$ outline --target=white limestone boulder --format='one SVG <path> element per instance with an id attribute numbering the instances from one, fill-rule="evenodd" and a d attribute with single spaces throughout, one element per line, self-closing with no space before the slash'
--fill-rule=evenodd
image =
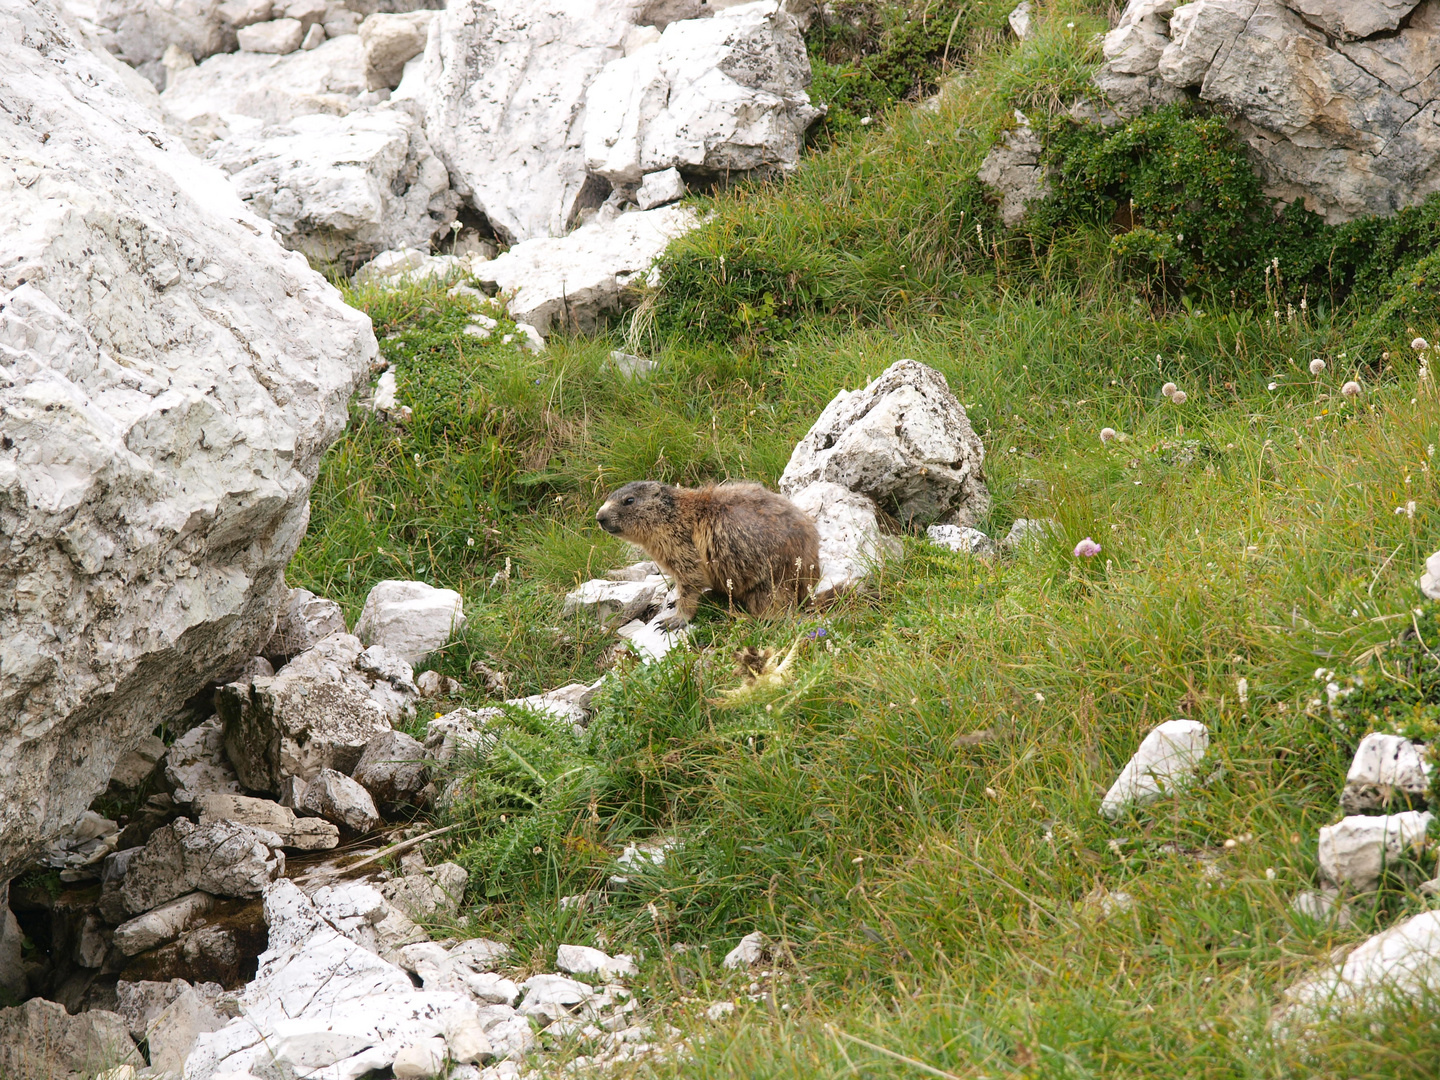
<path id="1" fill-rule="evenodd" d="M 413 665 L 444 646 L 466 626 L 462 596 L 457 592 L 416 581 L 385 580 L 377 583 L 368 593 L 354 632 L 366 645 L 378 645 Z"/>
<path id="2" fill-rule="evenodd" d="M 459 1030 L 459 1017 L 478 1017 L 478 1005 L 466 994 L 415 988 L 406 972 L 349 937 L 368 925 L 375 905 L 363 903 L 363 895 L 375 896 L 372 887 L 356 884 L 318 890 L 312 901 L 290 880 L 279 880 L 265 890 L 264 911 L 269 933 L 269 947 L 260 957 L 256 977 L 239 996 L 240 1017 L 214 1032 L 200 1034 L 185 1064 L 185 1080 L 208 1080 L 220 1074 L 244 1073 L 268 1063 L 272 1056 L 292 1069 L 333 1080 L 355 1080 L 375 1070 L 388 1069 L 402 1050 L 425 1039 L 444 1038 L 447 1030 Z"/>
<path id="3" fill-rule="evenodd" d="M 1336 964 L 1301 978 L 1284 992 L 1273 1025 L 1277 1030 L 1294 1034 L 1311 1023 L 1385 1005 L 1398 999 L 1428 997 L 1440 992 L 1440 909 L 1419 913 L 1367 939 Z"/>
<path id="4" fill-rule="evenodd" d="M 284 594 L 283 574 L 308 522 L 310 489 L 322 454 L 348 421 L 348 397 L 377 352 L 369 322 L 303 261 L 276 244 L 218 171 L 195 159 L 104 60 L 88 52 L 46 0 L 0 0 L 0 77 L 8 105 L 0 114 L 0 516 L 8 550 L 0 565 L 0 595 L 22 599 L 0 607 L 0 847 L 0 878 L 7 878 L 102 791 L 119 756 L 215 677 L 254 655 Z"/>
<path id="5" fill-rule="evenodd" d="M 675 612 L 674 605 L 664 608 L 648 622 L 638 619 L 625 623 L 616 630 L 617 636 L 630 645 L 644 664 L 661 661 L 668 653 L 688 639 L 692 631 L 688 626 L 675 630 L 664 629 L 663 620 Z"/>
<path id="6" fill-rule="evenodd" d="M 521 986 L 524 996 L 517 1010 L 520 1016 L 531 1019 L 543 1027 L 560 1020 L 567 1019 L 580 1011 L 581 1007 L 596 994 L 588 984 L 556 974 L 539 974 L 527 979 Z"/>
<path id="7" fill-rule="evenodd" d="M 692 209 L 682 206 L 666 206 L 655 209 L 625 213 L 604 221 L 599 218 L 562 237 L 529 239 L 492 260 L 472 264 L 472 274 L 482 284 L 500 291 L 513 318 L 534 326 L 543 336 L 559 329 L 587 333 L 599 328 L 606 317 L 617 315 L 635 303 L 629 286 L 642 281 L 671 240 L 693 229 L 700 221 Z"/>
<path id="8" fill-rule="evenodd" d="M 716 178 L 792 171 L 797 166 L 806 131 L 824 112 L 812 105 L 807 93 L 811 72 L 805 45 L 794 19 L 766 0 L 719 11 L 713 18 L 670 22 L 658 41 L 606 65 L 588 89 L 585 112 L 584 145 L 586 169 L 616 185 L 637 184 L 647 175 L 677 168 L 683 175 Z"/>
<path id="9" fill-rule="evenodd" d="M 1347 773 L 1345 786 L 1341 796 L 1341 807 L 1348 814 L 1384 808 L 1396 797 L 1423 800 L 1427 794 L 1434 765 L 1428 760 L 1426 748 L 1399 736 L 1379 733 L 1369 733 L 1363 738 Z"/>
<path id="10" fill-rule="evenodd" d="M 435 12 L 423 9 L 407 13 L 376 13 L 365 18 L 359 26 L 358 33 L 364 49 L 369 89 L 395 88 L 400 82 L 406 63 L 424 50 L 431 24 L 435 16 Z"/>
<path id="11" fill-rule="evenodd" d="M 969 525 L 990 506 L 983 473 L 984 447 L 942 374 L 913 360 L 900 360 L 859 391 L 840 390 L 796 447 L 779 481 L 780 490 L 791 497 L 815 481 L 830 481 L 868 498 L 903 523 L 929 524 L 944 518 L 960 525 Z"/>
<path id="12" fill-rule="evenodd" d="M 1208 749 L 1209 729 L 1199 721 L 1177 718 L 1160 724 L 1147 735 L 1103 798 L 1100 809 L 1102 816 L 1114 820 L 1128 808 L 1153 802 L 1194 776 Z"/>
<path id="13" fill-rule="evenodd" d="M 1433 816 L 1430 812 L 1408 811 L 1403 813 L 1385 816 L 1348 816 L 1335 825 L 1322 827 L 1319 836 L 1319 861 L 1322 878 L 1334 884 L 1346 886 L 1353 892 L 1369 892 L 1377 886 L 1383 873 L 1394 866 L 1417 842 L 1423 840 Z"/>
<path id="14" fill-rule="evenodd" d="M 578 220 L 582 208 L 599 205 L 607 193 L 603 184 L 587 176 L 583 147 L 587 89 L 606 64 L 623 56 L 625 36 L 635 23 L 635 0 L 600 0 L 583 6 L 546 0 L 453 0 L 438 18 L 416 75 L 425 106 L 426 127 L 437 152 L 449 169 L 453 184 L 509 243 L 566 233 Z"/>
<path id="15" fill-rule="evenodd" d="M 225 793 L 206 793 L 197 796 L 192 803 L 199 816 L 199 824 L 204 825 L 219 821 L 235 822 L 271 832 L 280 838 L 283 847 L 299 851 L 329 850 L 339 845 L 339 833 L 335 824 L 317 817 L 297 817 L 294 809 L 269 800 Z"/>
<path id="16" fill-rule="evenodd" d="M 408 664 L 378 647 L 363 649 L 358 637 L 336 633 L 290 662 L 274 678 L 227 684 L 216 692 L 217 713 L 224 725 L 226 751 L 240 779 L 248 789 L 278 794 L 287 777 L 308 781 L 327 767 L 348 774 L 356 766 L 367 742 L 413 714 L 418 693 Z"/>
<path id="17" fill-rule="evenodd" d="M 381 106 L 337 116 L 323 113 L 303 115 L 251 135 L 237 135 L 213 146 L 207 156 L 226 173 L 250 208 L 276 225 L 283 244 L 316 260 L 348 260 L 384 249 L 426 246 L 455 219 L 459 199 L 450 190 L 447 169 L 433 153 L 417 119 L 405 110 Z"/>
<path id="18" fill-rule="evenodd" d="M 482 752 L 494 743 L 494 737 L 483 730 L 488 721 L 505 715 L 502 709 L 494 708 L 477 710 L 461 708 L 431 720 L 427 726 L 424 747 L 428 758 L 441 766 L 447 764 L 457 756 Z"/>
<path id="19" fill-rule="evenodd" d="M 268 831 L 224 821 L 198 826 L 183 817 L 155 831 L 143 850 L 130 859 L 121 892 L 125 907 L 132 913 L 146 912 L 160 904 L 197 890 L 215 895 L 235 897 L 258 896 L 268 883 L 283 875 L 285 862 L 279 837 Z"/>
<path id="20" fill-rule="evenodd" d="M 687 185 L 678 168 L 671 168 L 648 173 L 642 179 L 635 193 L 635 202 L 640 210 L 647 210 L 679 200 L 687 194 Z"/>
<path id="21" fill-rule="evenodd" d="M 887 561 L 900 558 L 904 550 L 898 539 L 884 535 L 874 503 L 866 496 L 829 480 L 815 480 L 797 490 L 787 492 L 792 502 L 814 521 L 819 536 L 820 578 L 812 589 L 812 597 L 821 602 L 861 583 Z"/>
<path id="22" fill-rule="evenodd" d="M 191 892 L 164 903 L 122 923 L 115 929 L 113 942 L 123 955 L 132 956 L 177 939 L 181 934 L 195 926 L 214 906 L 215 898 L 207 892 Z"/>
<path id="23" fill-rule="evenodd" d="M 261 653 L 273 664 L 281 666 L 332 634 L 348 632 L 339 603 L 319 597 L 302 588 L 292 588 L 280 610 L 274 631 Z"/>
<path id="24" fill-rule="evenodd" d="M 316 49 L 281 55 L 236 52 L 214 56 L 192 68 L 177 72 L 159 99 L 165 111 L 177 124 L 192 129 L 192 144 L 202 150 L 209 140 L 243 134 L 257 134 L 264 125 L 288 122 L 301 115 L 324 113 L 342 116 L 376 97 L 368 93 L 363 48 L 356 34 L 325 41 Z"/>
<path id="25" fill-rule="evenodd" d="M 1363 39 L 1397 30 L 1402 22 L 1418 5 L 1418 0 L 1287 0 L 1287 6 L 1305 17 L 1307 21 L 1323 30 L 1332 37 L 1342 40 Z"/>
<path id="26" fill-rule="evenodd" d="M 168 47 L 174 45 L 198 62 L 214 54 L 232 51 L 237 47 L 235 28 L 223 15 L 220 0 L 97 0 L 93 7 L 93 21 L 102 32 L 105 46 L 121 60 L 139 71 L 159 89 L 164 87 L 162 59 Z"/>
<path id="27" fill-rule="evenodd" d="M 744 969 L 764 962 L 770 956 L 770 941 L 762 931 L 754 931 L 741 939 L 733 949 L 729 951 L 722 962 L 724 968 L 730 970 Z"/>

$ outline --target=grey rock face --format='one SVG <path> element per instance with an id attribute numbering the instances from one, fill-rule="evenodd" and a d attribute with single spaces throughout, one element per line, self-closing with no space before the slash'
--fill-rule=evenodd
<path id="1" fill-rule="evenodd" d="M 417 692 L 407 664 L 385 655 L 383 650 L 363 650 L 358 637 L 336 633 L 287 664 L 273 679 L 257 679 L 251 684 L 230 684 L 217 691 L 217 708 L 225 730 L 225 743 L 230 759 L 248 788 L 278 794 L 287 776 L 309 780 L 326 767 L 350 773 L 370 739 L 389 730 L 395 722 L 412 713 Z"/>
<path id="2" fill-rule="evenodd" d="M 398 731 L 390 731 L 376 736 L 368 742 L 351 776 L 364 787 L 381 807 L 402 804 L 418 805 L 424 800 L 422 793 L 429 782 L 429 764 L 424 746 L 413 737 Z"/>
<path id="3" fill-rule="evenodd" d="M 120 893 L 129 912 L 143 913 L 169 900 L 197 890 L 221 896 L 241 897 L 258 895 L 268 883 L 283 874 L 284 858 L 279 837 L 266 831 L 224 821 L 198 827 L 185 819 L 180 819 L 156 831 L 142 851 L 131 858 Z"/>
<path id="4" fill-rule="evenodd" d="M 989 506 L 983 471 L 984 446 L 971 428 L 964 409 L 940 373 L 913 360 L 901 360 L 889 368 L 862 390 L 839 392 L 795 449 L 778 485 L 789 496 L 818 480 L 828 481 L 865 496 L 903 522 L 925 525 L 946 517 L 958 524 L 968 524 Z"/>
<path id="5" fill-rule="evenodd" d="M 147 735 L 120 757 L 111 773 L 108 789 L 109 793 L 118 797 L 128 796 L 140 790 L 151 777 L 166 752 L 166 748 L 162 740 L 153 735 Z"/>
<path id="6" fill-rule="evenodd" d="M 987 154 L 977 174 L 980 181 L 998 190 L 1002 197 L 1001 210 L 1002 220 L 1007 227 L 1014 226 L 1023 218 L 1027 205 L 1048 195 L 1050 190 L 1049 179 L 1041 161 L 1041 143 L 1027 122 L 1006 133 L 1004 139 Z"/>
<path id="7" fill-rule="evenodd" d="M 828 480 L 813 481 L 791 495 L 792 501 L 814 521 L 820 538 L 820 579 L 813 588 L 812 595 L 822 601 L 858 584 L 887 560 L 898 558 L 903 552 L 900 541 L 884 535 L 873 500 Z"/>
<path id="8" fill-rule="evenodd" d="M 243 200 L 276 226 L 286 246 L 321 260 L 346 259 L 389 248 L 428 247 L 433 237 L 454 221 L 460 198 L 451 192 L 446 168 L 432 152 L 418 120 L 404 109 L 382 106 L 337 116 L 316 112 L 246 135 L 235 135 L 213 146 L 208 157 L 228 174 Z"/>
<path id="9" fill-rule="evenodd" d="M 292 588 L 280 610 L 274 631 L 261 653 L 274 664 L 282 665 L 332 634 L 348 632 L 339 603 L 316 596 L 303 588 Z"/>
<path id="10" fill-rule="evenodd" d="M 61 1004 L 33 997 L 23 1005 L 0 1010 L 0 1075 L 19 1078 L 44 1077 L 48 1080 L 86 1080 L 125 1060 L 134 1060 L 136 1050 L 122 1018 L 114 1012 L 94 1010 L 71 1016 Z"/>
<path id="11" fill-rule="evenodd" d="M 355 833 L 367 833 L 379 825 L 380 817 L 369 792 L 353 779 L 333 769 L 322 769 L 307 785 L 296 807 L 303 812 L 320 816 Z"/>
<path id="12" fill-rule="evenodd" d="M 1116 88 L 1127 80 L 1160 80 L 1232 110 L 1234 127 L 1252 151 L 1270 195 L 1299 200 L 1333 224 L 1370 214 L 1389 214 L 1440 189 L 1440 82 L 1440 0 L 1370 0 L 1356 3 L 1338 0 L 1200 0 L 1166 10 L 1157 0 L 1132 0 L 1119 26 L 1106 37 L 1106 84 Z M 1142 95 L 1111 94 L 1111 104 L 1123 117 L 1150 102 Z"/>
<path id="13" fill-rule="evenodd" d="M 0 80 L 9 96 L 0 120 L 0 153 L 18 165 L 0 178 L 0 417 L 0 531 L 9 547 L 0 565 L 0 596 L 26 598 L 0 607 L 0 793 L 0 877 L 8 877 L 103 790 L 119 756 L 213 677 L 240 664 L 268 636 L 283 589 L 283 572 L 308 522 L 308 497 L 320 456 L 345 425 L 350 392 L 377 352 L 368 321 L 298 257 L 283 251 L 214 171 L 194 158 L 106 64 L 74 38 L 48 0 L 0 0 Z"/>
<path id="14" fill-rule="evenodd" d="M 470 875 L 463 868 L 453 863 L 442 863 L 419 874 L 412 874 L 383 883 L 379 890 L 388 903 L 416 922 L 455 917 Z"/>
<path id="15" fill-rule="evenodd" d="M 378 13 L 367 17 L 360 25 L 358 30 L 365 52 L 369 88 L 374 89 L 398 87 L 406 63 L 424 50 L 434 13 L 425 9 L 410 13 L 402 14 Z"/>

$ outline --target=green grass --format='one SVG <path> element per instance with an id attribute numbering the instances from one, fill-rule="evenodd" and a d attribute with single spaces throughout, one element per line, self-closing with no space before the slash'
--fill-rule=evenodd
<path id="1" fill-rule="evenodd" d="M 437 709 L 491 703 L 473 662 L 509 672 L 512 695 L 597 678 L 611 636 L 560 607 L 565 590 L 631 556 L 592 523 L 605 492 L 642 475 L 686 483 L 733 476 L 772 482 L 825 402 L 907 356 L 943 371 L 985 442 L 993 508 L 981 527 L 1000 536 L 1016 517 L 1055 517 L 1059 534 L 1002 560 L 961 557 L 906 536 L 905 557 L 829 609 L 762 622 L 703 605 L 691 648 L 649 668 L 622 660 L 578 736 L 518 712 L 495 724 L 496 746 L 457 764 L 443 819 L 461 827 L 430 850 L 472 870 L 462 929 L 513 942 L 519 971 L 548 970 L 562 941 L 644 952 L 639 988 L 645 1006 L 693 1037 L 685 1062 L 633 1066 L 634 1075 L 701 1077 L 1433 1077 L 1440 1068 L 1440 1025 L 1433 995 L 1314 1029 L 1307 1041 L 1273 1040 L 1266 1025 L 1284 987 L 1329 955 L 1427 904 L 1397 876 L 1341 930 L 1293 914 L 1288 900 L 1315 881 L 1317 829 L 1339 818 L 1338 797 L 1357 737 L 1374 721 L 1431 733 L 1440 689 L 1418 678 L 1415 645 L 1384 645 L 1413 623 L 1423 642 L 1437 626 L 1414 584 L 1440 524 L 1434 472 L 1440 410 L 1408 347 L 1382 357 L 1364 328 L 1391 304 L 1408 331 L 1438 336 L 1423 281 L 1357 305 L 1312 305 L 1288 318 L 1201 294 L 1158 305 L 1117 261 L 1104 227 L 1076 225 L 1026 267 L 944 231 L 965 206 L 990 222 L 979 191 L 958 198 L 953 180 L 977 164 L 982 131 L 1020 100 L 1065 99 L 1095 16 L 1056 9 L 1033 52 L 969 39 L 967 75 L 941 115 L 974 131 L 928 147 L 927 121 L 896 109 L 879 132 L 843 135 L 786 184 L 735 191 L 711 201 L 715 223 L 671 249 L 674 260 L 713 259 L 705 279 L 672 275 L 647 310 L 689 315 L 625 328 L 660 364 L 650 379 L 628 382 L 605 362 L 622 334 L 553 341 L 542 356 L 461 333 L 470 309 L 437 287 L 349 295 L 374 319 L 413 422 L 387 426 L 361 410 L 325 461 L 292 581 L 342 601 L 352 619 L 375 579 L 411 575 L 462 590 L 471 626 L 434 663 L 466 686 Z M 1179 714 L 1205 721 L 1213 735 L 1202 782 L 1111 825 L 1097 815 L 1099 798 L 1146 730 Z M 804 634 L 792 684 L 743 705 L 722 705 L 740 647 L 786 648 Z M 603 887 L 624 844 L 664 837 L 679 844 L 603 907 L 560 911 L 558 898 Z M 778 943 L 771 976 L 722 970 L 724 951 L 755 928 Z M 823 264 L 835 304 L 783 305 L 787 279 Z M 1332 715 L 1315 670 L 1362 674 L 1368 690 Z M 1087 899 L 1104 891 L 1129 893 L 1134 905 L 1106 918 Z M 706 1022 L 705 1005 L 738 998 L 732 1018 Z M 1104 549 L 1089 561 L 1070 553 L 1088 535 Z M 1187 390 L 1182 407 L 1160 396 L 1166 380 Z M 1355 402 L 1337 392 L 1352 377 L 1365 387 Z M 778 283 L 767 311 L 757 279 Z"/>

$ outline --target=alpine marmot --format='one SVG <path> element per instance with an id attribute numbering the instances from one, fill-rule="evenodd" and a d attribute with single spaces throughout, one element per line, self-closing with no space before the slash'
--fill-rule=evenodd
<path id="1" fill-rule="evenodd" d="M 711 589 L 755 616 L 769 614 L 800 602 L 819 576 L 819 537 L 813 521 L 787 499 L 754 482 L 724 483 L 690 490 L 649 480 L 627 484 L 610 495 L 595 515 L 602 529 L 640 546 L 678 586 L 678 612 L 664 621 L 666 630 L 681 626 L 693 619 L 701 592 Z"/>

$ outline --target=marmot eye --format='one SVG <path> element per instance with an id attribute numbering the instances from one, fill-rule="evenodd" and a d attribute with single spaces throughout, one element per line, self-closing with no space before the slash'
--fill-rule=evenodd
<path id="1" fill-rule="evenodd" d="M 628 497 L 624 499 L 624 505 L 632 505 L 635 501 L 634 497 Z"/>

